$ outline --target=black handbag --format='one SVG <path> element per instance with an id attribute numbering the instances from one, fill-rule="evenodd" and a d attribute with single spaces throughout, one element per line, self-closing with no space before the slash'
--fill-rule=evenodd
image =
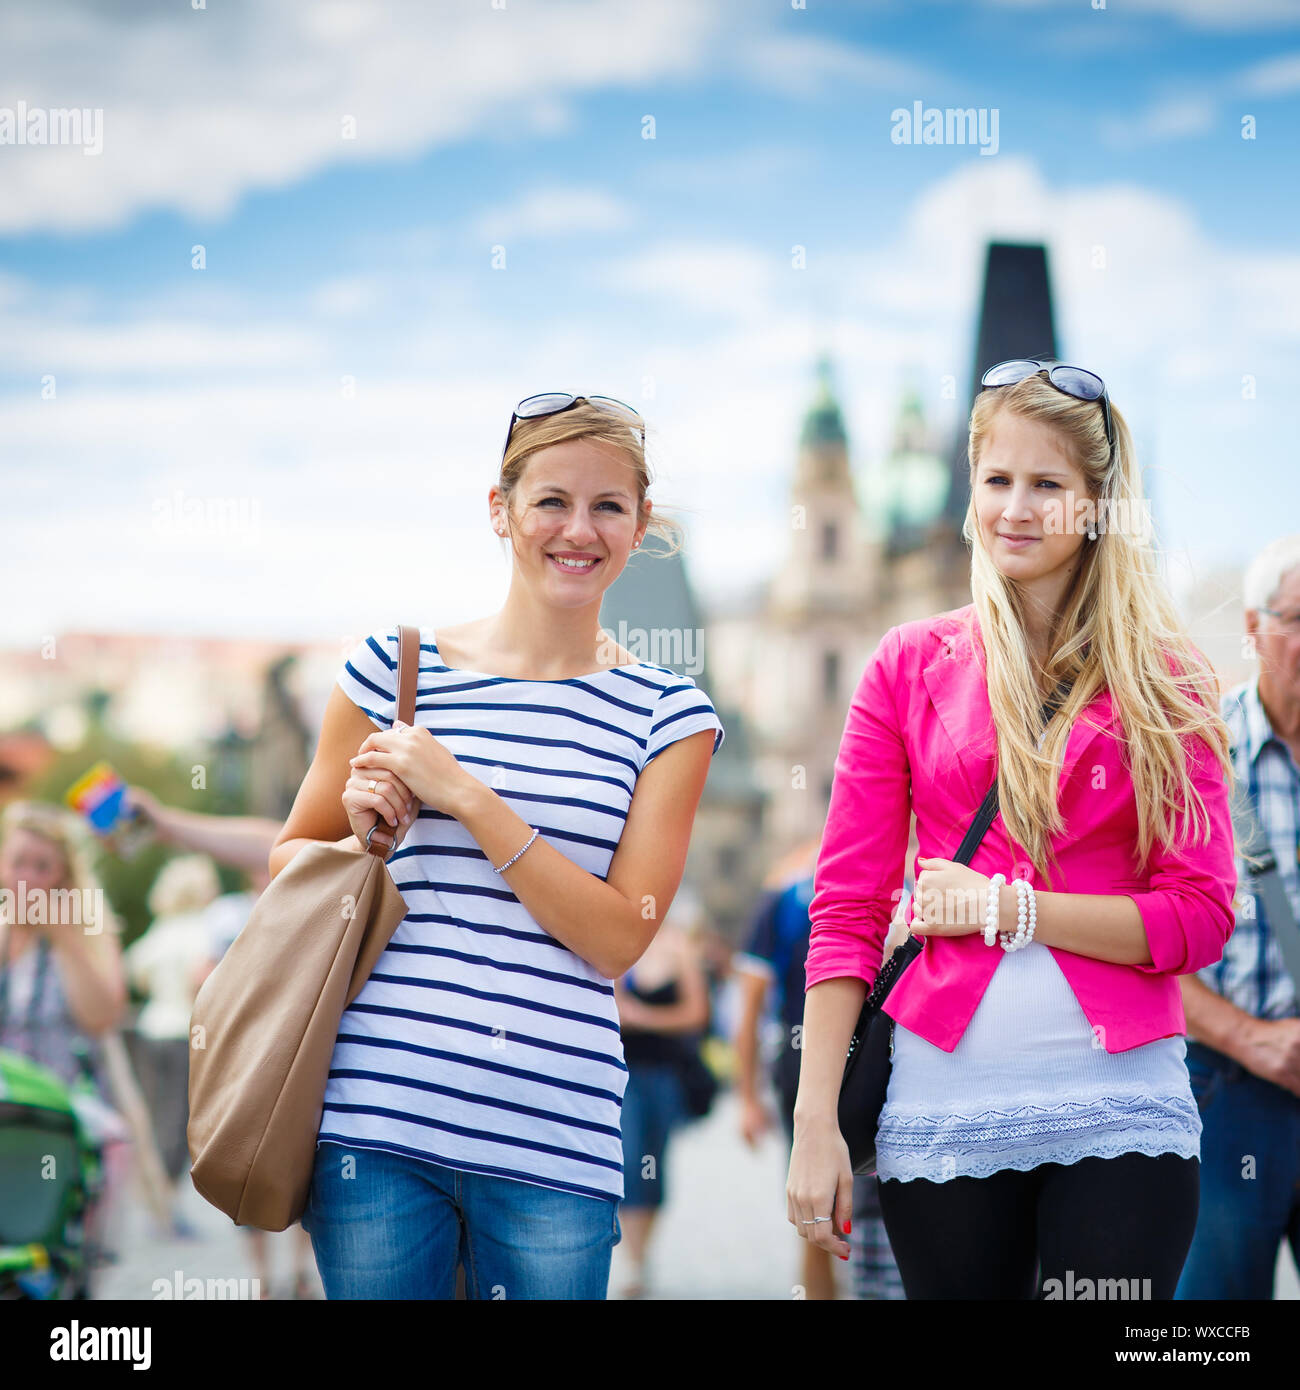
<path id="1" fill-rule="evenodd" d="M 851 1167 L 855 1175 L 873 1175 L 876 1171 L 876 1137 L 880 1115 L 886 1100 L 893 1055 L 893 1021 L 882 1009 L 882 1004 L 905 969 L 922 952 L 923 942 L 912 936 L 898 946 L 883 965 L 861 1011 L 849 1045 L 838 1101 L 838 1124 L 849 1150 Z M 998 787 L 995 779 L 954 857 L 954 862 L 967 864 L 998 811 Z M 1070 689 L 1070 683 L 1062 683 L 1040 710 L 1045 728 Z"/>
<path id="2" fill-rule="evenodd" d="M 705 1061 L 698 1045 L 690 1045 L 684 1049 L 679 1075 L 681 1079 L 686 1122 L 704 1118 L 710 1113 L 720 1085 L 712 1070 Z"/>

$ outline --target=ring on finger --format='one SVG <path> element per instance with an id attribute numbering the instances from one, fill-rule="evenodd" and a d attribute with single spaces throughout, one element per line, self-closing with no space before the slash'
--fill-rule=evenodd
<path id="1" fill-rule="evenodd" d="M 371 779 L 368 784 L 367 790 L 369 794 L 374 794 L 377 784 L 377 779 Z"/>

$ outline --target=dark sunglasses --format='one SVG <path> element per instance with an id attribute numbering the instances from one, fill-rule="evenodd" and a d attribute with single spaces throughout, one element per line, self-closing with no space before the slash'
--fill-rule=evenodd
<path id="1" fill-rule="evenodd" d="M 1057 362 L 1053 359 L 1012 359 L 990 366 L 981 377 L 981 386 L 986 388 L 1013 385 L 1046 369 L 1049 382 L 1057 389 L 1075 398 L 1086 401 L 1100 401 L 1103 411 L 1107 442 L 1113 454 L 1114 442 L 1109 397 L 1104 381 L 1094 373 L 1071 365 Z"/>
<path id="2" fill-rule="evenodd" d="M 563 412 L 575 407 L 584 401 L 623 418 L 639 430 L 642 448 L 645 442 L 644 420 L 635 409 L 623 402 L 604 396 L 577 396 L 566 393 L 543 393 L 528 397 L 518 403 L 512 414 L 503 450 L 503 462 L 507 452 L 514 425 L 518 420 L 539 418 Z"/>

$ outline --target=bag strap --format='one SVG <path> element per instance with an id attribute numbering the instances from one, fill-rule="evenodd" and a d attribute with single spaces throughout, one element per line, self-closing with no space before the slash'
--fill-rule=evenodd
<path id="1" fill-rule="evenodd" d="M 397 720 L 413 726 L 419 663 L 419 629 L 414 626 L 402 624 L 399 628 L 399 647 L 397 681 Z M 366 840 L 366 850 L 386 861 L 394 846 L 394 837 L 385 833 L 388 825 L 377 812 L 376 820 Z"/>
<path id="2" fill-rule="evenodd" d="M 1300 930 L 1278 867 L 1277 859 L 1255 816 L 1248 789 L 1238 783 L 1230 795 L 1230 806 L 1238 854 L 1245 863 L 1251 896 L 1262 899 L 1269 929 L 1281 952 L 1288 972 L 1300 996 Z"/>

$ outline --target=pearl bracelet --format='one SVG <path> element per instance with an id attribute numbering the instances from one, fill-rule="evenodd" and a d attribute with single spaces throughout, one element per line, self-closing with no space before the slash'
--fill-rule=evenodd
<path id="1" fill-rule="evenodd" d="M 494 867 L 494 872 L 501 874 L 506 869 L 510 867 L 531 845 L 538 835 L 539 831 L 533 827 L 532 834 L 529 839 L 520 850 L 502 865 L 498 868 Z"/>
<path id="2" fill-rule="evenodd" d="M 1005 875 L 997 872 L 989 881 L 984 933 L 984 941 L 987 946 L 992 947 L 996 944 L 999 908 L 999 888 L 1006 883 Z"/>
<path id="3" fill-rule="evenodd" d="M 1011 881 L 1017 892 L 1018 904 L 1018 925 L 1015 933 L 1006 932 L 1002 934 L 1002 946 L 1005 951 L 1021 950 L 1032 942 L 1036 923 L 1036 896 L 1032 887 L 1026 879 L 1018 878 Z"/>

